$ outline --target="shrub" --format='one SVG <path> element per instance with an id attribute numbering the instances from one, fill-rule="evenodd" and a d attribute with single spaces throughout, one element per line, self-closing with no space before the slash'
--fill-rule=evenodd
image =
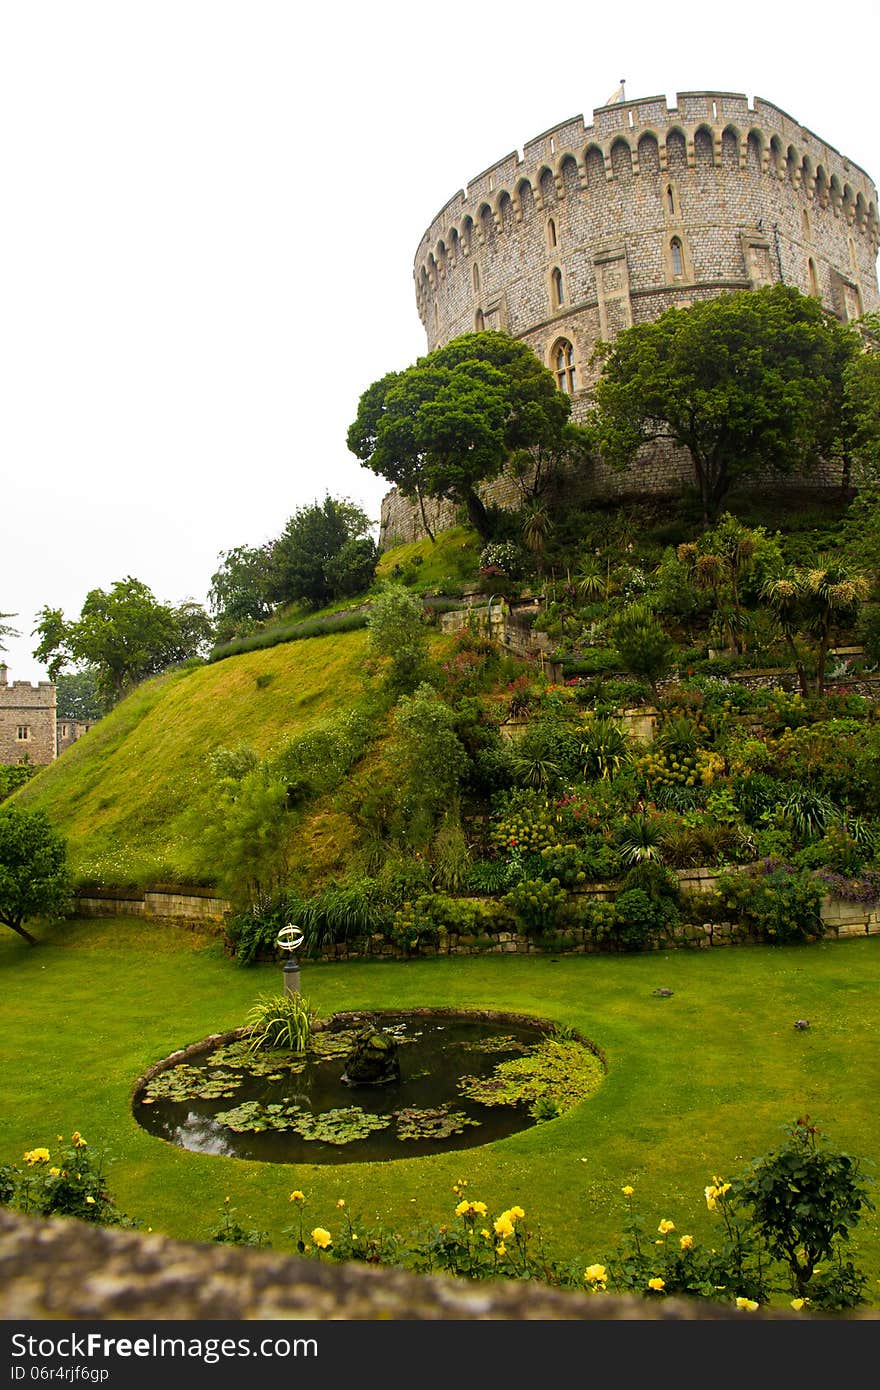
<path id="1" fill-rule="evenodd" d="M 228 919 L 225 930 L 226 942 L 237 964 L 247 966 L 260 959 L 274 959 L 277 951 L 277 937 L 282 928 L 292 922 L 301 924 L 304 906 L 302 900 L 290 894 L 283 894 L 263 904 L 255 904 L 248 910 L 233 913 Z"/>
<path id="2" fill-rule="evenodd" d="M 616 774 L 632 762 L 632 747 L 629 737 L 613 717 L 595 716 L 589 722 L 582 736 L 580 748 L 583 776 L 588 779 L 596 778 L 613 779 Z"/>
<path id="3" fill-rule="evenodd" d="M 529 934 L 542 935 L 551 932 L 560 925 L 568 902 L 568 895 L 556 877 L 546 881 L 537 878 L 525 879 L 514 887 L 502 900 L 511 912 L 516 922 Z"/>
<path id="4" fill-rule="evenodd" d="M 26 1152 L 23 1157 L 24 1169 L 17 1164 L 0 1166 L 0 1204 L 15 1206 L 25 1212 L 47 1216 L 72 1217 L 82 1221 L 107 1225 L 137 1226 L 138 1222 L 119 1213 L 109 1192 L 103 1168 L 103 1155 L 96 1156 L 82 1135 L 77 1130 L 66 1143 L 59 1138 L 57 1151 L 42 1146 Z"/>
<path id="5" fill-rule="evenodd" d="M 825 933 L 821 915 L 822 888 L 808 872 L 768 860 L 746 869 L 720 875 L 717 887 L 725 909 L 762 940 L 775 945 L 819 938 Z"/>
<path id="6" fill-rule="evenodd" d="M 642 951 L 665 937 L 668 931 L 679 919 L 678 910 L 672 898 L 663 896 L 653 899 L 643 887 L 632 887 L 620 892 L 612 903 L 592 899 L 585 906 L 583 917 L 584 926 L 593 940 L 625 952 Z"/>

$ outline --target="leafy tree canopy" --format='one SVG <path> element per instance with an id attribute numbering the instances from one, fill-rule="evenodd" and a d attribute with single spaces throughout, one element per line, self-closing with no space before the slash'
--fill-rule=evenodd
<path id="1" fill-rule="evenodd" d="M 218 638 L 225 641 L 256 623 L 271 616 L 272 606 L 268 596 L 271 577 L 271 545 L 252 547 L 243 545 L 220 553 L 218 568 L 212 576 L 209 592 L 209 604 L 217 620 Z"/>
<path id="2" fill-rule="evenodd" d="M 14 614 L 4 613 L 0 613 L 0 651 L 5 650 L 3 638 L 17 637 L 21 635 L 16 629 L 4 623 L 4 619 L 14 617 Z"/>
<path id="3" fill-rule="evenodd" d="M 642 444 L 666 439 L 689 451 L 706 521 L 713 517 L 733 482 L 769 468 L 781 473 L 810 469 L 823 455 L 833 452 L 845 370 L 857 350 L 859 340 L 853 329 L 829 320 L 818 301 L 782 284 L 768 288 L 724 294 L 686 308 L 669 309 L 656 320 L 622 331 L 613 345 L 601 344 L 597 350 L 604 363 L 591 424 L 599 451 L 612 466 L 628 467 Z"/>
<path id="4" fill-rule="evenodd" d="M 45 662 L 54 681 L 67 663 L 92 667 L 104 708 L 112 706 L 132 685 L 177 663 L 207 652 L 214 632 L 209 618 L 202 606 L 188 599 L 176 607 L 160 603 L 145 584 L 130 576 L 115 582 L 109 591 L 94 589 L 86 596 L 78 621 L 66 621 L 60 609 L 42 608 L 33 634 L 41 638 L 33 656 Z"/>
<path id="5" fill-rule="evenodd" d="M 103 713 L 96 669 L 92 667 L 86 667 L 79 671 L 59 672 L 55 680 L 56 690 L 57 715 L 59 719 L 65 719 L 89 722 L 97 721 Z"/>
<path id="6" fill-rule="evenodd" d="M 361 508 L 347 499 L 336 499 L 327 494 L 322 501 L 298 508 L 290 518 L 284 531 L 271 547 L 270 572 L 267 594 L 272 602 L 282 604 L 299 601 L 318 607 L 341 594 L 355 592 L 369 585 L 378 555 L 369 533 L 373 524 Z"/>
<path id="7" fill-rule="evenodd" d="M 875 490 L 880 486 L 880 313 L 864 316 L 855 326 L 861 337 L 861 351 L 856 352 L 846 366 L 844 380 L 844 392 L 843 429 L 846 435 L 842 442 L 847 454 L 859 466 L 859 482 L 872 484 Z"/>
<path id="8" fill-rule="evenodd" d="M 45 813 L 41 811 L 28 812 L 11 806 L 0 807 L 0 921 L 32 944 L 36 944 L 35 939 L 22 924 L 31 917 L 63 911 L 68 899 L 69 885 L 66 862 L 66 843 L 53 829 Z"/>
<path id="9" fill-rule="evenodd" d="M 484 540 L 489 538 L 488 513 L 478 493 L 479 486 L 497 477 L 506 465 L 532 452 L 536 463 L 585 447 L 585 434 L 569 422 L 571 398 L 556 389 L 555 379 L 526 345 L 499 332 L 465 334 L 400 372 L 387 373 L 361 395 L 357 416 L 347 432 L 348 447 L 366 467 L 395 484 L 406 497 L 421 502 L 427 496 L 465 507 L 470 521 Z"/>

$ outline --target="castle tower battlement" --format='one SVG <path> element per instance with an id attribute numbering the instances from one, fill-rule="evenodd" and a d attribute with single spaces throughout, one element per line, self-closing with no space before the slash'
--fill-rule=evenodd
<path id="1" fill-rule="evenodd" d="M 0 661 L 0 764 L 15 765 L 24 762 L 43 765 L 55 760 L 57 750 L 56 727 L 56 686 L 50 682 L 31 683 L 22 681 L 8 682 L 8 667 Z"/>
<path id="2" fill-rule="evenodd" d="M 572 419 L 585 419 L 599 368 L 591 359 L 597 341 L 612 341 L 621 330 L 727 291 L 755 289 L 781 282 L 814 297 L 844 322 L 879 309 L 877 257 L 880 240 L 877 188 L 863 169 L 773 103 L 737 92 L 679 92 L 674 107 L 662 96 L 616 101 L 594 110 L 589 126 L 580 114 L 554 126 L 476 175 L 443 206 L 421 239 L 414 260 L 415 297 L 430 351 L 465 333 L 496 329 L 527 343 L 572 399 Z M 635 473 L 616 474 L 598 459 L 583 477 L 568 482 L 588 497 L 611 499 L 635 488 L 644 493 L 673 493 L 692 480 L 692 467 L 683 452 L 666 445 L 643 450 Z M 381 544 L 413 539 L 423 531 L 417 510 L 394 489 L 383 499 Z M 505 474 L 481 490 L 485 501 L 504 507 L 521 505 L 521 495 Z M 839 469 L 830 464 L 810 479 L 811 485 L 839 487 Z M 435 503 L 433 525 L 451 525 L 456 513 L 447 503 Z"/>
<path id="3" fill-rule="evenodd" d="M 771 102 L 731 92 L 678 93 L 674 107 L 662 95 L 595 108 L 590 126 L 581 115 L 558 124 L 478 174 L 443 207 L 420 241 L 414 264 L 416 299 L 430 350 L 465 332 L 494 327 L 525 340 L 575 396 L 589 388 L 592 345 L 636 323 L 725 290 L 753 288 L 781 281 L 817 297 L 841 319 L 853 319 L 879 307 L 876 264 L 880 235 L 877 189 L 865 171 Z"/>

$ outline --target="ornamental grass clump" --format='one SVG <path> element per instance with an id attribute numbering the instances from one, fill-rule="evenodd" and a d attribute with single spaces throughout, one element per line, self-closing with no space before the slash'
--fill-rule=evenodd
<path id="1" fill-rule="evenodd" d="M 249 1050 L 254 1052 L 264 1049 L 283 1049 L 303 1054 L 308 1044 L 315 1014 L 308 1000 L 297 992 L 264 996 L 252 1007 L 247 1016 L 247 1035 L 249 1039 Z"/>

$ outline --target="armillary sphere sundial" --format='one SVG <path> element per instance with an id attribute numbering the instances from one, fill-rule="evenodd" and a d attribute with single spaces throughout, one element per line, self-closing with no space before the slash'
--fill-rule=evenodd
<path id="1" fill-rule="evenodd" d="M 300 969 L 295 953 L 302 945 L 304 940 L 304 933 L 296 925 L 288 924 L 280 930 L 275 942 L 279 948 L 288 953 L 283 969 L 285 992 L 290 993 L 299 992 L 299 977 Z"/>

